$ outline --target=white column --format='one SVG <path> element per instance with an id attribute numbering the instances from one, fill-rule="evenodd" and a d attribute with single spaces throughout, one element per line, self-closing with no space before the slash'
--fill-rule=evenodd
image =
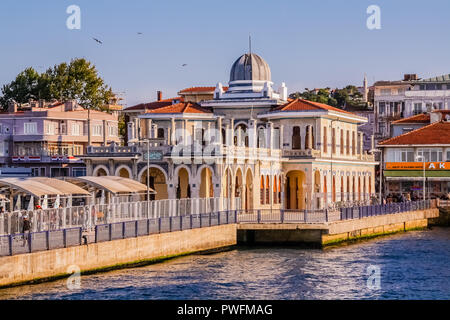
<path id="1" fill-rule="evenodd" d="M 175 119 L 173 118 L 171 118 L 171 132 L 170 141 L 172 145 L 176 145 L 176 128 Z"/>

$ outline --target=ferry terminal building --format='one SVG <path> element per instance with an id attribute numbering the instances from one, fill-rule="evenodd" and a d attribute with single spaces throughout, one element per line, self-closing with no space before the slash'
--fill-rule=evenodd
<path id="1" fill-rule="evenodd" d="M 366 123 L 368 119 L 349 112 L 323 104 L 300 99 L 288 99 L 287 88 L 283 82 L 278 89 L 274 89 L 269 66 L 259 55 L 253 53 L 240 56 L 232 65 L 228 87 L 218 83 L 215 88 L 200 87 L 183 90 L 181 97 L 163 100 L 159 97 L 157 102 L 131 107 L 123 111 L 127 116 L 127 146 L 114 145 L 98 147 L 89 147 L 84 159 L 87 169 L 87 175 L 114 175 L 133 178 L 146 184 L 148 169 L 149 184 L 157 193 L 151 199 L 216 198 L 230 199 L 230 203 L 238 203 L 241 209 L 321 209 L 340 202 L 353 203 L 368 202 L 375 192 L 374 179 L 374 156 L 363 150 L 363 134 L 358 131 L 358 125 Z"/>

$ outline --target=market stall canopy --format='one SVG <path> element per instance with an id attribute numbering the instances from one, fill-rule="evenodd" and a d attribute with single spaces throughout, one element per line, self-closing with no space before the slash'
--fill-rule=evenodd
<path id="1" fill-rule="evenodd" d="M 46 195 L 60 195 L 64 196 L 73 194 L 90 195 L 87 191 L 73 184 L 67 183 L 63 181 L 56 179 L 47 178 L 31 177 L 24 178 L 0 178 L 0 187 L 6 186 L 12 189 L 16 189 L 20 191 L 31 195 L 36 197 L 40 197 Z"/>
<path id="2" fill-rule="evenodd" d="M 126 194 L 143 192 L 147 190 L 147 186 L 136 181 L 131 179 L 119 177 L 107 176 L 83 176 L 79 177 L 68 177 L 64 179 L 70 182 L 79 184 L 81 183 L 89 185 L 94 187 L 100 189 L 116 194 Z M 150 189 L 151 193 L 155 193 L 153 189 Z"/>

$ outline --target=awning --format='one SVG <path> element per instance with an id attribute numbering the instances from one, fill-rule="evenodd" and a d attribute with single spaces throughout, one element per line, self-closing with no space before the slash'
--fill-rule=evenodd
<path id="1" fill-rule="evenodd" d="M 103 176 L 103 178 L 106 178 L 112 180 L 112 181 L 116 181 L 122 184 L 134 189 L 135 190 L 140 190 L 136 192 L 146 192 L 147 190 L 147 185 L 141 183 L 135 180 L 129 178 L 125 178 L 117 176 Z M 149 188 L 150 193 L 155 194 L 156 194 L 156 191 L 151 188 Z"/>
<path id="2" fill-rule="evenodd" d="M 76 183 L 83 183 L 94 187 L 100 189 L 116 194 L 122 193 L 126 193 L 126 194 L 143 192 L 147 190 L 147 186 L 136 181 L 127 178 L 106 176 L 84 176 L 80 177 L 69 177 L 65 178 L 65 180 Z M 154 193 L 153 189 L 149 190 Z"/>
<path id="3" fill-rule="evenodd" d="M 419 182 L 423 182 L 423 177 L 419 178 L 420 177 L 386 177 L 386 181 L 401 181 L 405 182 L 410 181 Z M 426 177 L 426 181 L 437 181 L 450 182 L 450 177 Z"/>
<path id="4" fill-rule="evenodd" d="M 0 179 L 0 186 L 6 186 L 10 188 L 16 189 L 36 197 L 40 197 L 46 195 L 62 195 L 62 196 L 74 194 L 89 194 L 88 192 L 80 188 L 75 185 L 70 186 L 63 184 L 61 184 L 61 180 L 48 178 L 41 178 L 27 177 L 25 178 L 4 178 Z"/>
<path id="5" fill-rule="evenodd" d="M 423 179 L 423 170 L 384 170 L 383 173 L 385 177 L 402 177 L 406 178 L 411 177 L 422 177 Z M 450 180 L 450 171 L 446 170 L 428 170 L 426 171 L 425 172 L 425 176 L 428 177 L 436 177 L 449 178 Z"/>
<path id="6" fill-rule="evenodd" d="M 58 189 L 60 191 L 67 195 L 89 195 L 91 194 L 87 191 L 74 184 L 65 181 L 60 179 L 55 179 L 43 177 L 32 177 L 34 178 L 29 178 L 34 180 L 53 187 Z"/>

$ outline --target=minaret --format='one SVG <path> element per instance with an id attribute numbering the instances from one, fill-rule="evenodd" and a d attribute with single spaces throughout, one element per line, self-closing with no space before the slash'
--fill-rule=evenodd
<path id="1" fill-rule="evenodd" d="M 364 77 L 363 86 L 364 91 L 363 94 L 363 98 L 364 102 L 368 103 L 368 90 L 367 77 L 365 73 Z"/>

